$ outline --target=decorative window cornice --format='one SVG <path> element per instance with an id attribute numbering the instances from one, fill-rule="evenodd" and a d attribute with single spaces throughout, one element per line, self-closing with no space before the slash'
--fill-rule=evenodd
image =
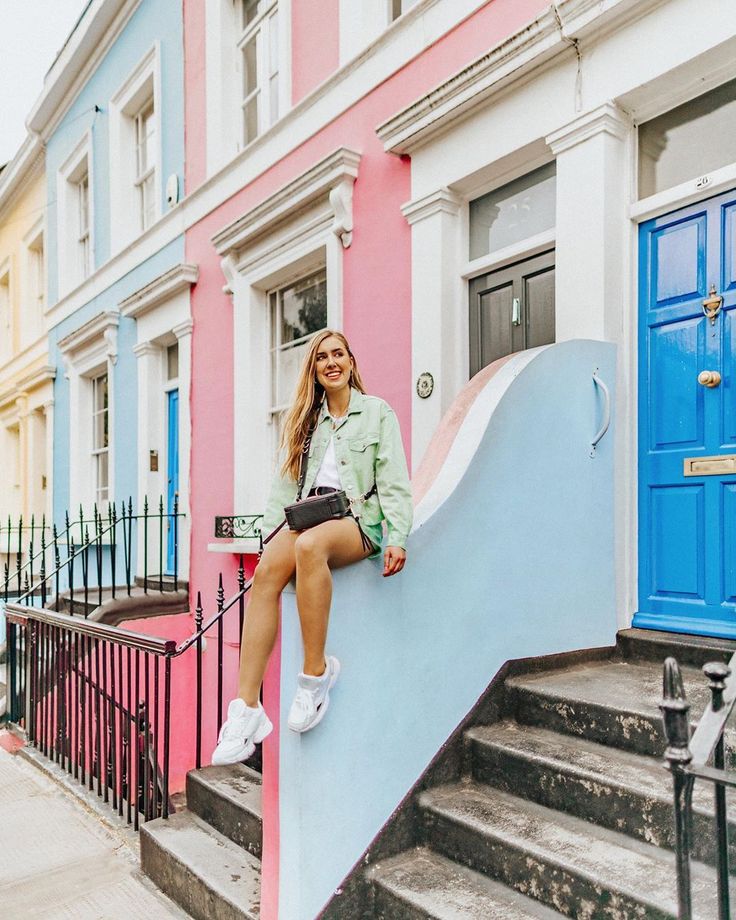
<path id="1" fill-rule="evenodd" d="M 36 369 L 12 384 L 0 392 L 0 408 L 4 407 L 45 384 L 53 382 L 56 376 L 56 368 L 51 365 L 45 365 Z"/>
<path id="2" fill-rule="evenodd" d="M 199 271 L 197 264 L 181 263 L 161 275 L 121 301 L 119 305 L 121 316 L 138 318 L 163 303 L 182 291 L 187 290 L 198 281 Z"/>
<path id="3" fill-rule="evenodd" d="M 296 212 L 323 199 L 334 215 L 333 231 L 341 240 L 344 247 L 350 246 L 352 234 L 352 186 L 358 174 L 360 154 L 346 148 L 340 148 L 294 180 L 288 183 L 266 199 L 213 236 L 212 241 L 220 257 L 233 256 L 240 250 L 271 231 L 287 220 Z"/>
<path id="4" fill-rule="evenodd" d="M 580 116 L 568 124 L 549 135 L 545 140 L 555 156 L 564 151 L 598 134 L 607 133 L 617 138 L 622 139 L 626 136 L 632 125 L 631 119 L 623 110 L 613 103 L 609 102 Z"/>
<path id="5" fill-rule="evenodd" d="M 67 376 L 71 367 L 96 358 L 101 359 L 108 359 L 114 364 L 117 358 L 117 333 L 120 320 L 120 315 L 118 311 L 104 311 L 91 319 L 86 323 L 63 338 L 57 344 L 67 369 Z"/>
<path id="6" fill-rule="evenodd" d="M 377 134 L 387 151 L 398 155 L 408 153 L 446 130 L 455 121 L 465 116 L 474 109 L 487 105 L 489 100 L 510 86 L 527 78 L 530 73 L 562 54 L 574 54 L 577 42 L 622 24 L 629 19 L 642 16 L 663 0 L 561 0 L 556 4 L 552 4 L 535 20 L 519 30 L 449 79 L 378 127 Z"/>
<path id="7" fill-rule="evenodd" d="M 453 215 L 459 214 L 461 199 L 448 188 L 442 188 L 437 191 L 405 204 L 401 208 L 402 212 L 410 225 L 425 219 L 437 213 L 447 213 Z"/>

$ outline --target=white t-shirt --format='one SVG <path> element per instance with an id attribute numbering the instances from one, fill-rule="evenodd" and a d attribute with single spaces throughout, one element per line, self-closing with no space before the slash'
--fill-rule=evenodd
<path id="1" fill-rule="evenodd" d="M 327 487 L 342 490 L 342 484 L 340 479 L 334 444 L 334 432 L 328 444 L 328 445 L 320 467 L 316 475 L 312 488 L 323 487 Z"/>

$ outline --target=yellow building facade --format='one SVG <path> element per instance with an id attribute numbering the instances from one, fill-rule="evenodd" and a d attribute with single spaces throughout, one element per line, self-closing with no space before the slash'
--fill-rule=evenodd
<path id="1" fill-rule="evenodd" d="M 51 458 L 54 369 L 49 365 L 46 323 L 46 193 L 43 146 L 36 140 L 28 138 L 16 156 L 0 173 L 0 468 L 0 555 L 6 551 L 3 532 L 9 517 L 16 525 L 22 514 L 24 525 L 49 513 L 51 508 Z"/>

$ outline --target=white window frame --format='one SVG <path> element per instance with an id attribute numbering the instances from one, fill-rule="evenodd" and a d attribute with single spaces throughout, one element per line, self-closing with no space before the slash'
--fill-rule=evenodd
<path id="1" fill-rule="evenodd" d="M 308 341 L 321 330 L 315 330 L 300 338 L 285 344 L 280 341 L 274 342 L 273 331 L 280 328 L 274 317 L 274 309 L 280 312 L 279 294 L 294 284 L 307 279 L 319 273 L 323 273 L 327 279 L 327 264 L 323 266 L 317 266 L 287 281 L 273 287 L 266 292 L 266 302 L 268 314 L 268 322 L 271 330 L 269 351 L 270 355 L 270 371 L 269 378 L 271 382 L 268 413 L 271 432 L 272 458 L 276 459 L 280 429 L 279 418 L 290 406 L 290 401 L 278 402 L 274 390 L 274 384 L 279 373 L 280 356 L 288 349 L 302 345 Z M 329 324 L 323 328 L 329 328 Z"/>
<path id="2" fill-rule="evenodd" d="M 2 292 L 0 296 L 0 357 L 7 361 L 12 359 L 14 349 L 13 344 L 14 325 L 13 318 L 13 274 L 11 270 L 11 260 L 9 256 L 0 265 L 0 288 Z"/>
<path id="3" fill-rule="evenodd" d="M 108 507 L 111 488 L 110 477 L 110 450 L 111 440 L 110 387 L 111 378 L 106 368 L 100 373 L 90 377 L 92 396 L 91 404 L 92 416 L 91 426 L 92 430 L 91 468 L 93 481 L 94 503 L 101 512 Z M 104 445 L 97 445 L 98 416 L 106 416 L 108 435 L 108 443 Z M 104 377 L 107 390 L 107 405 L 100 409 L 98 407 L 97 390 Z M 103 487 L 100 483 L 100 462 L 103 455 L 107 461 L 107 480 Z M 104 498 L 100 495 L 104 488 L 106 494 Z"/>
<path id="4" fill-rule="evenodd" d="M 110 99 L 110 198 L 111 212 L 116 218 L 110 222 L 111 255 L 117 253 L 152 227 L 162 217 L 162 124 L 160 56 L 160 43 L 156 41 Z M 140 132 L 145 114 L 153 105 L 153 144 L 146 157 L 145 168 L 140 169 Z M 153 175 L 153 210 L 149 215 L 146 203 Z M 138 198 L 138 208 L 130 209 L 130 197 L 133 192 Z"/>
<path id="5" fill-rule="evenodd" d="M 270 82 L 275 77 L 280 82 L 280 61 L 278 23 L 279 11 L 279 0 L 270 0 L 265 8 L 247 26 L 240 22 L 241 33 L 237 39 L 239 81 L 241 89 L 240 101 L 242 138 L 241 147 L 247 146 L 278 120 L 280 109 L 280 100 L 278 93 L 275 102 L 276 113 L 272 111 L 274 104 L 270 89 Z M 246 69 L 245 62 L 245 48 L 255 42 L 256 51 L 256 80 L 255 87 L 245 94 L 244 82 Z M 256 131 L 252 136 L 248 136 L 246 108 L 253 103 L 256 107 Z M 273 51 L 274 34 L 276 43 L 276 65 L 274 70 Z M 237 0 L 238 13 L 242 14 L 244 0 Z"/>
<path id="6" fill-rule="evenodd" d="M 274 467 L 275 431 L 271 401 L 271 315 L 269 301 L 270 292 L 324 268 L 327 276 L 327 328 L 342 328 L 342 246 L 327 225 L 307 233 L 279 233 L 281 246 L 274 236 L 268 236 L 270 241 L 255 260 L 241 265 L 232 284 L 234 300 L 234 354 L 239 356 L 234 363 L 234 514 L 256 514 L 263 512 Z"/>
<path id="7" fill-rule="evenodd" d="M 85 281 L 95 271 L 94 232 L 94 178 L 92 156 L 92 132 L 87 132 L 59 170 L 57 180 L 57 200 L 58 282 L 60 296 L 65 295 Z M 86 226 L 83 226 L 80 193 L 85 180 L 87 189 Z"/>
<path id="8" fill-rule="evenodd" d="M 58 345 L 69 383 L 69 407 L 70 507 L 81 507 L 90 514 L 97 497 L 96 464 L 94 449 L 93 413 L 94 409 L 94 379 L 106 373 L 108 377 L 108 502 L 115 501 L 115 391 L 114 367 L 117 360 L 117 334 L 119 323 L 119 311 L 104 311 L 61 340 Z"/>
<path id="9" fill-rule="evenodd" d="M 256 31 L 263 18 L 272 14 L 275 5 L 278 12 L 278 120 L 291 109 L 291 8 L 293 0 L 277 0 L 256 20 L 243 30 L 241 16 L 241 0 L 205 0 L 206 34 L 206 133 L 207 175 L 211 176 L 233 159 L 244 148 L 243 99 L 243 77 L 241 45 Z M 247 146 L 257 144 L 270 130 L 271 124 L 264 120 L 259 126 L 258 135 Z"/>
<path id="10" fill-rule="evenodd" d="M 45 219 L 41 218 L 24 237 L 25 265 L 25 298 L 27 305 L 23 327 L 23 337 L 25 342 L 29 343 L 37 338 L 43 331 L 43 320 L 46 303 L 46 280 L 47 276 L 46 255 L 46 236 Z"/>

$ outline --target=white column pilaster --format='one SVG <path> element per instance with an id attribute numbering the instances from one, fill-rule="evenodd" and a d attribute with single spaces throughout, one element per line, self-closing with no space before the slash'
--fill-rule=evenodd
<path id="1" fill-rule="evenodd" d="M 45 466 L 46 486 L 45 505 L 47 520 L 53 520 L 53 497 L 54 469 L 53 465 L 54 459 L 54 400 L 52 399 L 43 404 L 43 410 L 45 421 Z"/>
<path id="2" fill-rule="evenodd" d="M 161 348 L 152 342 L 146 341 L 133 346 L 133 351 L 137 359 L 138 397 L 138 458 L 137 495 L 134 499 L 134 513 L 142 513 L 145 495 L 148 499 L 149 510 L 157 513 L 159 497 L 164 492 L 161 465 L 164 455 L 162 436 L 161 402 L 162 364 Z M 138 527 L 138 571 L 143 572 L 143 527 Z M 150 450 L 158 451 L 159 470 L 151 472 L 150 467 Z M 157 553 L 153 554 L 149 544 L 149 573 L 154 571 L 158 563 Z"/>
<path id="3" fill-rule="evenodd" d="M 578 117 L 545 139 L 557 159 L 556 267 L 556 341 L 578 338 L 587 338 L 618 341 L 621 335 L 622 315 L 628 266 L 628 226 L 626 214 L 630 187 L 629 144 L 633 133 L 630 119 L 617 105 L 610 102 Z"/>
<path id="4" fill-rule="evenodd" d="M 412 427 L 412 468 L 416 470 L 442 417 L 466 379 L 467 361 L 466 335 L 462 321 L 462 284 L 457 274 L 461 236 L 460 227 L 461 200 L 449 189 L 444 188 L 403 206 L 402 210 L 412 229 L 412 373 L 413 380 Z M 417 380 L 422 373 L 432 374 L 434 389 L 429 397 L 421 399 L 416 390 Z"/>

